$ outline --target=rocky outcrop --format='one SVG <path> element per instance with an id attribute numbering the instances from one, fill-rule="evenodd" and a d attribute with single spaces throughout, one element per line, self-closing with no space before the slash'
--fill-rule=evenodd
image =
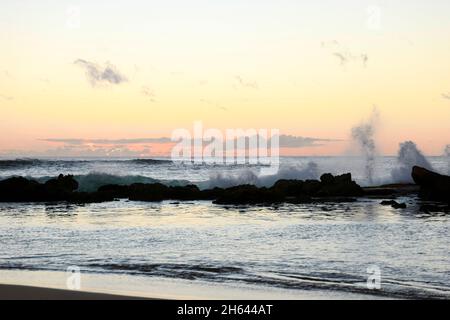
<path id="1" fill-rule="evenodd" d="M 0 201 L 55 201 L 62 200 L 75 189 L 78 188 L 78 183 L 70 176 L 64 176 L 60 175 L 58 178 L 49 180 L 45 184 L 41 184 L 36 181 L 27 179 L 22 177 L 15 177 L 1 181 L 0 184 Z"/>
<path id="2" fill-rule="evenodd" d="M 188 201 L 193 200 L 211 200 L 218 204 L 269 204 L 286 202 L 295 203 L 305 203 L 317 198 L 340 197 L 350 197 L 363 195 L 363 190 L 352 179 L 350 174 L 335 176 L 326 173 L 319 180 L 280 180 L 270 188 L 264 187 L 260 188 L 253 185 L 242 185 L 226 189 L 216 188 L 208 190 L 200 190 L 197 186 L 193 185 L 170 187 L 160 183 L 146 184 L 138 183 L 127 186 L 117 185 L 106 185 L 91 193 L 77 192 L 78 182 L 71 176 L 60 175 L 57 179 L 52 179 L 43 184 L 24 178 L 18 177 L 0 181 L 0 202 L 21 202 L 30 201 L 34 202 L 51 201 L 65 201 L 77 203 L 85 203 L 111 201 L 118 198 L 122 198 L 137 201 L 143 201 L 156 202 L 166 200 Z"/>
<path id="3" fill-rule="evenodd" d="M 272 189 L 263 188 L 259 188 L 253 185 L 242 185 L 222 190 L 222 192 L 214 202 L 214 203 L 219 204 L 237 204 L 241 205 L 250 204 L 265 204 L 282 202 L 285 198 L 282 193 L 278 193 Z"/>
<path id="4" fill-rule="evenodd" d="M 71 176 L 60 175 L 57 178 L 49 180 L 43 184 L 36 181 L 20 177 L 15 177 L 0 181 L 0 202 L 40 202 L 63 201 L 78 203 L 100 202 L 113 200 L 113 198 L 97 192 L 91 193 L 84 193 L 74 192 L 78 187 L 78 182 Z"/>
<path id="5" fill-rule="evenodd" d="M 364 193 L 361 187 L 357 183 L 353 181 L 350 173 L 349 173 L 338 176 L 334 176 L 330 174 L 325 174 L 321 176 L 321 187 L 317 194 L 320 196 L 360 196 Z"/>
<path id="6" fill-rule="evenodd" d="M 215 202 L 219 204 L 250 204 L 279 203 L 283 202 L 290 203 L 303 203 L 312 201 L 315 199 L 319 199 L 335 197 L 347 197 L 362 196 L 364 192 L 361 187 L 352 181 L 351 174 L 346 174 L 339 176 L 334 176 L 330 174 L 323 174 L 319 181 L 315 180 L 308 180 L 304 181 L 298 180 L 279 180 L 270 188 L 259 188 L 249 185 L 235 187 L 223 190 Z"/>
<path id="7" fill-rule="evenodd" d="M 419 195 L 422 199 L 440 201 L 444 201 L 450 203 L 450 177 L 446 176 L 433 172 L 421 167 L 415 166 L 412 171 L 412 177 L 415 183 L 420 186 L 420 190 Z"/>

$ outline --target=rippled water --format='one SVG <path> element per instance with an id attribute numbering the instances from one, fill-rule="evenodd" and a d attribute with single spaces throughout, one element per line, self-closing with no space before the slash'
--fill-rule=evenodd
<path id="1" fill-rule="evenodd" d="M 379 205 L 380 200 L 363 200 L 356 202 L 295 205 L 284 205 L 276 207 L 227 207 L 214 205 L 210 202 L 173 202 L 149 203 L 122 201 L 80 206 L 61 204 L 0 204 L 0 270 L 52 270 L 65 271 L 68 266 L 78 265 L 86 272 L 156 278 L 258 286 L 262 288 L 285 288 L 293 290 L 324 290 L 332 292 L 352 292 L 362 295 L 368 293 L 386 297 L 450 297 L 449 216 L 442 214 L 427 215 L 419 212 L 420 203 L 415 198 L 404 198 L 409 207 L 402 211 Z M 257 182 L 251 173 L 258 167 L 230 166 L 179 166 L 170 161 L 136 160 L 37 160 L 0 160 L 0 179 L 16 175 L 45 179 L 60 174 L 74 174 L 84 190 L 94 189 L 103 184 L 183 180 L 188 183 L 223 182 L 228 179 L 243 183 Z M 349 157 L 283 158 L 280 178 L 301 178 L 328 172 L 336 174 L 350 171 L 358 182 L 364 184 L 364 159 Z M 391 171 L 398 165 L 395 157 L 383 157 L 376 160 L 375 179 L 378 183 L 392 182 Z M 374 265 L 381 269 L 382 290 L 369 292 L 366 285 L 368 275 L 367 268 Z M 448 157 L 428 158 L 435 170 L 444 173 L 448 170 Z M 315 170 L 303 170 L 311 162 L 315 162 Z"/>
<path id="2" fill-rule="evenodd" d="M 369 293 L 387 297 L 450 297 L 450 261 L 449 242 L 450 216 L 442 214 L 427 215 L 419 212 L 416 199 L 404 198 L 409 207 L 402 211 L 379 205 L 379 200 L 364 200 L 359 202 L 298 205 L 285 205 L 277 207 L 227 207 L 214 205 L 209 202 L 175 202 L 151 203 L 121 201 L 81 206 L 61 204 L 0 204 L 0 269 L 57 270 L 64 271 L 69 266 L 78 265 L 85 272 L 128 275 L 225 283 L 306 290 L 325 290 L 339 292 Z M 381 290 L 370 291 L 366 288 L 367 268 L 374 265 L 381 269 Z"/>

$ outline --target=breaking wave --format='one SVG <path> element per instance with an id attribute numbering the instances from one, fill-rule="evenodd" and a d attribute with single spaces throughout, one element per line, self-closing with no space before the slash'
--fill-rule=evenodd
<path id="1" fill-rule="evenodd" d="M 413 180 L 411 176 L 411 172 L 413 167 L 418 166 L 425 168 L 429 170 L 433 170 L 432 166 L 422 153 L 417 147 L 415 143 L 411 141 L 407 141 L 400 144 L 400 148 L 398 152 L 398 167 L 393 169 L 391 173 L 393 181 L 397 183 L 413 183 Z"/>
<path id="2" fill-rule="evenodd" d="M 202 189 L 208 189 L 216 187 L 225 188 L 246 184 L 251 184 L 260 187 L 272 187 L 278 180 L 282 179 L 299 180 L 318 179 L 320 175 L 318 165 L 314 162 L 310 162 L 305 166 L 281 166 L 276 174 L 263 176 L 250 169 L 242 170 L 235 174 L 231 173 L 217 172 L 211 175 L 210 179 L 208 181 L 200 183 L 199 186 Z"/>
<path id="3" fill-rule="evenodd" d="M 136 183 L 143 183 L 147 184 L 158 183 L 162 183 L 171 186 L 181 186 L 188 185 L 190 182 L 186 180 L 160 180 L 149 177 L 137 175 L 116 175 L 105 173 L 97 173 L 93 172 L 86 175 L 74 175 L 75 180 L 79 183 L 78 191 L 83 192 L 93 192 L 97 191 L 99 187 L 112 184 L 115 185 L 130 185 Z M 46 176 L 48 177 L 41 177 L 37 178 L 29 177 L 28 178 L 36 180 L 43 183 L 55 177 Z"/>

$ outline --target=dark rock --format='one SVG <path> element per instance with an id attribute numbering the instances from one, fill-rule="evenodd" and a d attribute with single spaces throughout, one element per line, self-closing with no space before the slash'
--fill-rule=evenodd
<path id="1" fill-rule="evenodd" d="M 200 190 L 196 185 L 169 187 L 160 183 L 149 184 L 137 183 L 129 186 L 115 185 L 106 185 L 101 187 L 95 192 L 88 193 L 84 192 L 76 192 L 78 185 L 77 181 L 71 176 L 60 175 L 57 179 L 52 179 L 43 184 L 23 178 L 12 178 L 0 182 L 0 201 L 12 201 L 16 202 L 25 201 L 65 201 L 77 203 L 86 203 L 110 201 L 123 198 L 136 201 L 152 201 L 175 200 L 185 201 L 190 200 L 211 200 L 219 204 L 276 204 L 285 202 L 290 203 L 303 203 L 320 200 L 317 199 L 333 199 L 332 202 L 336 199 L 349 199 L 344 197 L 360 196 L 363 190 L 352 180 L 350 173 L 336 177 L 330 174 L 326 174 L 321 177 L 321 181 L 313 180 L 302 181 L 298 180 L 279 180 L 270 188 L 261 188 L 251 185 L 243 185 L 226 189 L 216 188 L 209 190 Z"/>
<path id="2" fill-rule="evenodd" d="M 395 198 L 399 196 L 404 196 L 415 195 L 419 193 L 420 187 L 415 184 L 389 184 L 387 185 L 378 186 L 372 187 L 364 187 L 363 190 L 365 196 L 373 198 L 380 198 L 378 199 L 387 198 Z"/>
<path id="3" fill-rule="evenodd" d="M 304 182 L 300 180 L 279 180 L 270 188 L 275 192 L 280 193 L 286 196 L 287 197 L 297 197 L 303 194 L 303 188 Z"/>
<path id="4" fill-rule="evenodd" d="M 329 174 L 325 174 L 321 176 L 321 186 L 317 196 L 360 196 L 364 193 L 361 187 L 353 181 L 350 173 L 334 177 L 333 175 Z"/>
<path id="5" fill-rule="evenodd" d="M 407 207 L 405 203 L 398 203 L 397 201 L 393 200 L 389 200 L 387 201 L 383 201 L 382 200 L 381 205 L 390 206 L 394 208 L 395 209 L 405 209 Z"/>
<path id="6" fill-rule="evenodd" d="M 187 186 L 182 186 L 170 187 L 169 190 L 169 198 L 173 200 L 200 200 L 201 198 L 201 193 L 198 187 L 194 185 L 189 185 Z"/>
<path id="7" fill-rule="evenodd" d="M 352 180 L 352 178 L 351 173 L 346 173 L 341 175 L 335 176 L 335 180 L 334 178 L 336 184 L 350 184 L 355 183 Z"/>
<path id="8" fill-rule="evenodd" d="M 335 179 L 335 178 L 332 174 L 328 173 L 325 173 L 327 174 L 323 174 L 320 178 L 320 181 L 324 184 L 330 184 L 334 183 Z"/>
<path id="9" fill-rule="evenodd" d="M 0 182 L 0 201 L 15 202 L 22 202 L 31 201 L 35 202 L 54 201 L 65 201 L 69 200 L 71 195 L 78 187 L 77 181 L 71 176 L 65 176 L 61 175 L 57 178 L 48 180 L 45 184 L 41 184 L 36 181 L 20 177 L 7 179 Z"/>
<path id="10" fill-rule="evenodd" d="M 36 181 L 27 179 L 22 177 L 15 177 L 0 181 L 0 201 L 5 202 L 30 201 L 37 201 L 44 193 L 44 191 L 41 184 Z"/>
<path id="11" fill-rule="evenodd" d="M 48 180 L 44 185 L 44 198 L 48 201 L 63 201 L 68 200 L 73 192 L 78 189 L 78 182 L 70 175 L 66 176 L 62 175 L 59 175 L 58 178 Z"/>
<path id="12" fill-rule="evenodd" d="M 78 189 L 78 183 L 74 178 L 72 175 L 69 175 L 65 176 L 61 174 L 55 179 L 51 179 L 46 182 L 45 181 L 44 187 L 51 192 L 62 192 L 69 193 L 74 191 Z"/>
<path id="13" fill-rule="evenodd" d="M 92 193 L 84 192 L 75 192 L 70 194 L 69 194 L 66 199 L 63 200 L 76 204 L 97 203 L 114 201 L 115 199 L 116 198 L 107 193 L 99 192 L 90 192 Z"/>
<path id="14" fill-rule="evenodd" d="M 259 188 L 255 186 L 251 185 L 242 185 L 240 186 L 234 187 L 223 190 L 222 194 L 218 197 L 214 203 L 219 204 L 231 204 L 235 205 L 256 204 L 270 204 L 284 201 L 284 197 L 277 193 L 272 190 L 265 188 Z"/>
<path id="15" fill-rule="evenodd" d="M 169 189 L 168 187 L 164 185 L 159 183 L 151 184 L 146 184 L 138 183 L 136 184 L 131 184 L 130 189 L 129 200 L 140 201 L 162 201 L 168 199 Z"/>
<path id="16" fill-rule="evenodd" d="M 322 186 L 321 182 L 320 182 L 316 180 L 307 180 L 303 183 L 302 188 L 302 193 L 309 196 L 315 196 L 320 191 Z"/>
<path id="17" fill-rule="evenodd" d="M 224 189 L 216 187 L 216 188 L 206 190 L 202 190 L 201 193 L 201 200 L 214 200 L 218 198 L 224 191 Z"/>
<path id="18" fill-rule="evenodd" d="M 424 199 L 429 200 L 446 201 L 444 202 L 450 203 L 450 177 L 433 172 L 421 167 L 414 166 L 412 172 L 412 177 L 415 183 L 420 186 L 420 191 L 419 196 Z"/>
<path id="19" fill-rule="evenodd" d="M 446 205 L 427 204 L 425 204 L 421 206 L 419 210 L 422 212 L 429 214 L 434 213 L 450 213 L 450 206 Z"/>
<path id="20" fill-rule="evenodd" d="M 125 198 L 129 198 L 130 194 L 130 188 L 129 186 L 117 185 L 104 185 L 106 186 L 102 186 L 98 189 L 98 193 L 100 193 L 104 195 L 109 197 L 122 199 Z"/>

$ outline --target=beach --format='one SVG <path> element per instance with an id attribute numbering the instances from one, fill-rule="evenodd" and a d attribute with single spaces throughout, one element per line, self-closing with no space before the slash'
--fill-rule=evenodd
<path id="1" fill-rule="evenodd" d="M 237 300 L 329 300 L 352 299 L 362 300 L 371 299 L 381 299 L 378 295 L 364 295 L 341 292 L 330 292 L 323 290 L 289 290 L 277 288 L 263 288 L 253 285 L 214 284 L 202 281 L 195 282 L 183 280 L 151 279 L 147 277 L 92 274 L 82 274 L 82 287 L 78 290 L 69 290 L 64 284 L 67 274 L 63 272 L 50 271 L 0 271 L 0 300 Z"/>

